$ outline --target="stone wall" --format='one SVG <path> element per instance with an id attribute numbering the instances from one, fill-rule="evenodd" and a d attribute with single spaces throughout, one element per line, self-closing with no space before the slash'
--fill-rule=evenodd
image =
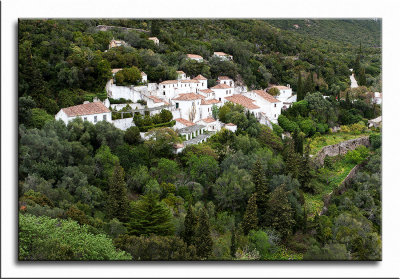
<path id="1" fill-rule="evenodd" d="M 368 147 L 370 145 L 369 136 L 366 136 L 358 138 L 349 140 L 338 143 L 338 144 L 326 146 L 321 149 L 317 154 L 313 156 L 313 160 L 317 167 L 318 166 L 323 166 L 325 157 L 328 156 L 332 156 L 343 155 L 347 153 L 348 151 L 356 149 L 358 146 L 363 145 Z"/>
<path id="2" fill-rule="evenodd" d="M 331 197 L 334 195 L 342 195 L 347 189 L 351 181 L 356 175 L 359 170 L 364 166 L 365 162 L 355 166 L 349 173 L 339 186 L 332 192 L 327 195 L 323 198 L 324 202 L 324 206 L 322 210 L 319 215 L 321 215 L 325 214 L 327 210 L 330 203 Z"/>

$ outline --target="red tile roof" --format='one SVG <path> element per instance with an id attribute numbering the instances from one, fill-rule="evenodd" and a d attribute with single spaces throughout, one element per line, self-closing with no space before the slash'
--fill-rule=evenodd
<path id="1" fill-rule="evenodd" d="M 161 84 L 177 84 L 178 82 L 178 80 L 167 80 L 160 83 Z"/>
<path id="2" fill-rule="evenodd" d="M 212 93 L 214 92 L 210 89 L 202 89 L 204 90 L 199 90 L 200 92 L 208 94 Z"/>
<path id="3" fill-rule="evenodd" d="M 180 80 L 181 83 L 199 83 L 199 81 L 194 79 L 190 79 L 192 80 Z"/>
<path id="4" fill-rule="evenodd" d="M 114 74 L 123 69 L 121 68 L 114 68 L 116 69 L 112 69 L 111 72 Z"/>
<path id="5" fill-rule="evenodd" d="M 207 80 L 207 78 L 206 78 L 200 74 L 194 78 L 192 79 L 197 80 Z"/>
<path id="6" fill-rule="evenodd" d="M 202 60 L 203 57 L 199 55 L 193 54 L 187 54 L 187 57 L 190 58 L 201 58 Z"/>
<path id="7" fill-rule="evenodd" d="M 153 100 L 154 103 L 160 103 L 165 101 L 155 96 L 146 96 L 150 99 Z"/>
<path id="8" fill-rule="evenodd" d="M 233 79 L 227 76 L 220 76 L 219 75 L 218 80 L 231 80 Z"/>
<path id="9" fill-rule="evenodd" d="M 147 76 L 147 74 L 143 72 L 141 72 L 141 76 Z"/>
<path id="10" fill-rule="evenodd" d="M 224 84 L 218 84 L 215 86 L 210 88 L 213 89 L 222 89 L 233 88 L 228 85 Z"/>
<path id="11" fill-rule="evenodd" d="M 232 123 L 228 123 L 224 125 L 227 126 L 238 126 Z"/>
<path id="12" fill-rule="evenodd" d="M 214 55 L 223 56 L 227 56 L 230 55 L 223 52 L 214 52 Z"/>
<path id="13" fill-rule="evenodd" d="M 255 93 L 266 100 L 271 103 L 273 103 L 280 102 L 278 100 L 271 95 L 266 92 L 262 90 L 253 90 L 254 94 Z"/>
<path id="14" fill-rule="evenodd" d="M 85 115 L 90 115 L 94 114 L 107 113 L 111 111 L 101 102 L 93 102 L 91 103 L 83 104 L 75 106 L 64 108 L 62 109 L 69 117 Z"/>
<path id="15" fill-rule="evenodd" d="M 275 85 L 268 88 L 269 89 L 276 88 L 280 90 L 284 90 L 291 89 L 289 87 L 285 86 L 277 85 Z"/>
<path id="16" fill-rule="evenodd" d="M 193 100 L 204 99 L 205 97 L 199 94 L 191 93 L 185 93 L 183 94 L 178 94 L 180 95 L 172 100 L 190 101 Z"/>
<path id="17" fill-rule="evenodd" d="M 254 104 L 253 105 L 254 100 L 239 94 L 235 94 L 235 95 L 229 97 L 225 97 L 225 99 L 229 101 L 243 106 L 249 109 L 256 109 L 261 108 Z"/>
<path id="18" fill-rule="evenodd" d="M 205 100 L 204 99 L 201 101 L 201 105 L 209 105 L 213 104 L 220 103 L 220 101 L 215 99 Z"/>
<path id="19" fill-rule="evenodd" d="M 210 117 L 203 119 L 200 120 L 206 123 L 211 123 L 216 121 L 214 118 Z"/>
<path id="20" fill-rule="evenodd" d="M 175 121 L 180 123 L 186 126 L 187 127 L 195 125 L 196 124 L 188 120 L 182 118 L 178 118 L 173 120 L 175 120 Z"/>
<path id="21" fill-rule="evenodd" d="M 175 71 L 179 74 L 185 74 L 185 72 L 181 71 Z"/>

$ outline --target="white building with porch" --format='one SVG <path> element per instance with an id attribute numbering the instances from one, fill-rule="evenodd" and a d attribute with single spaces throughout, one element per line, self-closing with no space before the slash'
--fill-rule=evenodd
<path id="1" fill-rule="evenodd" d="M 76 118 L 80 118 L 84 121 L 88 121 L 94 124 L 100 121 L 106 121 L 112 123 L 111 111 L 101 102 L 94 102 L 90 103 L 85 103 L 80 105 L 64 108 L 61 109 L 55 116 L 55 120 L 63 120 L 67 125 L 71 121 Z"/>

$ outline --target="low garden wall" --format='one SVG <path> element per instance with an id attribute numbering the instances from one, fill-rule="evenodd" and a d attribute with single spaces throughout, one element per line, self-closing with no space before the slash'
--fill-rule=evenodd
<path id="1" fill-rule="evenodd" d="M 364 136 L 362 137 L 345 141 L 336 144 L 323 147 L 317 154 L 313 156 L 313 160 L 315 164 L 319 167 L 324 165 L 324 160 L 326 156 L 332 156 L 343 155 L 347 153 L 348 151 L 356 149 L 358 146 L 363 145 L 369 147 L 370 145 L 369 136 Z"/>

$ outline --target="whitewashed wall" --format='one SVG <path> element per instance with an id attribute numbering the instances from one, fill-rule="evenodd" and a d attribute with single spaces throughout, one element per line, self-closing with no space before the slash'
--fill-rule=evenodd
<path id="1" fill-rule="evenodd" d="M 127 118 L 123 119 L 113 120 L 112 122 L 116 128 L 118 128 L 125 131 L 126 130 L 130 127 L 135 125 L 133 121 L 133 118 Z"/>

